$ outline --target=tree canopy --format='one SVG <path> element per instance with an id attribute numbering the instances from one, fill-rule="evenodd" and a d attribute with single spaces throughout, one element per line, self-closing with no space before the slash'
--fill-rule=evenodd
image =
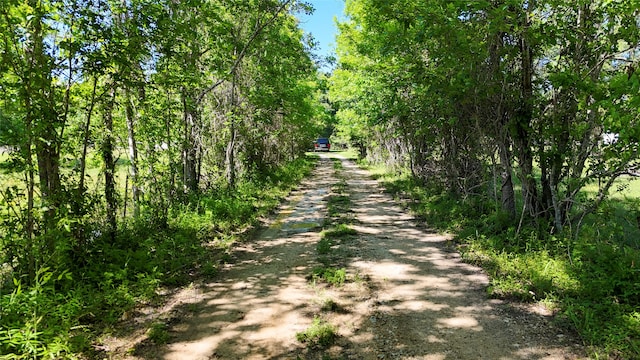
<path id="1" fill-rule="evenodd" d="M 317 105 L 316 67 L 304 42 L 294 12 L 311 10 L 306 4 L 290 0 L 220 1 L 8 0 L 0 8 L 0 145 L 10 151 L 6 162 L 0 207 L 5 221 L 0 233 L 4 240 L 0 249 L 0 263 L 8 264 L 31 283 L 41 267 L 62 267 L 90 251 L 97 233 L 113 240 L 124 222 L 144 219 L 165 228 L 171 208 L 191 201 L 196 194 L 226 187 L 231 193 L 241 182 L 266 176 L 275 169 L 303 154 L 321 127 L 324 110 Z"/>
<path id="2" fill-rule="evenodd" d="M 615 180 L 638 167 L 639 95 L 638 89 L 640 44 L 637 1 L 480 1 L 466 2 L 349 0 L 346 5 L 349 19 L 339 25 L 338 51 L 340 62 L 332 80 L 331 95 L 338 108 L 339 129 L 357 145 L 366 147 L 369 157 L 385 161 L 394 166 L 409 168 L 418 177 L 440 179 L 441 186 L 464 196 L 482 191 L 493 174 L 501 173 L 501 183 L 493 186 L 502 208 L 513 217 L 517 216 L 514 191 L 514 174 L 519 181 L 524 205 L 520 215 L 535 221 L 550 220 L 550 231 L 561 231 L 567 226 L 575 228 L 606 196 Z M 597 194 L 579 197 L 584 186 L 598 182 Z M 608 134 L 615 134 L 616 141 L 603 141 Z"/>

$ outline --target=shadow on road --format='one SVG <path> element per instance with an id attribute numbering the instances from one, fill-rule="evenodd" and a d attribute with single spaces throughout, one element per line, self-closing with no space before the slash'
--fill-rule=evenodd
<path id="1" fill-rule="evenodd" d="M 446 359 L 575 359 L 583 356 L 573 337 L 550 326 L 547 318 L 486 297 L 487 276 L 478 268 L 462 262 L 457 253 L 446 247 L 448 237 L 420 229 L 411 217 L 380 189 L 375 181 L 349 161 L 342 160 L 355 220 L 353 225 L 359 236 L 348 245 L 349 258 L 344 261 L 348 271 L 360 279 L 337 289 L 309 284 L 306 277 L 317 264 L 316 246 L 326 210 L 325 200 L 336 180 L 330 159 L 335 154 L 323 154 L 314 175 L 281 210 L 274 222 L 253 241 L 242 245 L 234 253 L 235 261 L 191 298 L 185 299 L 176 309 L 176 322 L 170 327 L 168 343 L 160 347 L 144 341 L 134 352 L 134 357 L 148 359 Z M 337 327 L 340 338 L 329 349 L 310 349 L 296 341 L 296 333 L 307 329 L 315 316 L 321 315 Z M 335 300 L 340 311 L 322 311 L 322 300 L 329 298 Z"/>

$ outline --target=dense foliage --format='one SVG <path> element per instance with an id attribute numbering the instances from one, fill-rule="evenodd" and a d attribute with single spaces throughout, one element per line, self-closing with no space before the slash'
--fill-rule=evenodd
<path id="1" fill-rule="evenodd" d="M 134 302 L 152 297 L 158 285 L 184 282 L 183 274 L 212 271 L 216 264 L 202 246 L 239 233 L 274 204 L 310 165 L 298 161 L 326 123 L 326 109 L 321 106 L 316 68 L 294 13 L 312 11 L 308 5 L 292 0 L 153 0 L 3 0 L 0 10 L 0 351 L 11 358 L 64 357 L 85 349 L 95 324 L 114 321 Z"/>
<path id="2" fill-rule="evenodd" d="M 589 343 L 605 346 L 628 357 L 637 357 L 640 352 L 638 325 L 639 289 L 637 199 L 621 204 L 608 198 L 637 174 L 640 166 L 640 3 L 636 0 L 606 1 L 505 0 L 481 1 L 347 0 L 346 5 L 348 19 L 339 24 L 338 48 L 339 64 L 331 79 L 330 98 L 337 108 L 338 130 L 369 160 L 412 174 L 411 186 L 401 182 L 398 191 L 415 194 L 425 200 L 419 211 L 432 222 L 442 221 L 462 233 L 461 239 L 472 241 L 472 248 L 493 259 L 485 265 L 494 267 L 495 282 L 516 279 L 527 286 L 517 288 L 519 294 L 535 293 L 535 299 L 560 297 L 567 315 Z M 497 286 L 494 293 L 513 293 Z M 568 282 L 552 278 L 568 275 Z"/>
<path id="3" fill-rule="evenodd" d="M 615 179 L 638 167 L 640 76 L 637 70 L 640 38 L 637 1 L 534 1 L 475 1 L 471 2 L 405 1 L 369 1 L 347 1 L 350 20 L 340 25 L 339 47 L 340 65 L 333 76 L 332 99 L 337 104 L 343 132 L 356 144 L 365 144 L 371 158 L 383 160 L 394 166 L 407 167 L 419 178 L 436 178 L 450 191 L 467 196 L 489 190 L 501 199 L 501 208 L 512 217 L 516 216 L 513 174 L 520 180 L 524 202 L 523 216 L 528 219 L 547 220 L 556 232 L 568 227 L 577 229 L 585 215 L 594 211 L 609 191 Z M 599 183 L 598 191 L 591 197 L 579 197 L 584 186 Z M 486 179 L 500 180 L 489 185 Z"/>

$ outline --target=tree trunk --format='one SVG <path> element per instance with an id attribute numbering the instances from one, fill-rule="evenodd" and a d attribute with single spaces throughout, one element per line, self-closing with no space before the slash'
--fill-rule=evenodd
<path id="1" fill-rule="evenodd" d="M 236 123 L 236 113 L 237 109 L 236 89 L 237 75 L 235 71 L 232 76 L 232 81 L 230 93 L 231 118 L 230 121 L 230 137 L 226 151 L 226 166 L 227 180 L 229 189 L 234 189 L 236 184 L 236 176 L 235 151 L 237 134 Z"/>
<path id="2" fill-rule="evenodd" d="M 226 152 L 226 165 L 227 181 L 229 189 L 235 188 L 236 182 L 235 145 L 237 134 L 235 123 L 235 121 L 232 114 L 232 119 L 230 125 L 230 139 L 227 145 Z"/>
<path id="3" fill-rule="evenodd" d="M 170 175 L 169 184 L 166 189 L 167 191 L 167 198 L 169 203 L 173 203 L 173 198 L 175 193 L 176 179 L 179 173 L 179 160 L 174 158 L 174 153 L 173 148 L 174 140 L 172 134 L 171 127 L 172 123 L 171 119 L 173 114 L 169 111 L 169 107 L 167 107 L 167 112 L 165 115 L 165 133 L 166 137 L 165 140 L 167 147 L 167 151 L 169 158 L 169 165 Z M 167 89 L 167 104 L 170 104 L 172 98 L 171 94 Z"/>
<path id="4" fill-rule="evenodd" d="M 105 168 L 104 172 L 105 178 L 105 194 L 107 222 L 107 237 L 114 243 L 117 229 L 117 204 L 115 180 L 115 163 L 113 155 L 114 147 L 113 120 L 112 114 L 115 96 L 115 88 L 109 89 L 109 97 L 104 109 L 104 126 L 105 132 L 102 147 L 102 156 Z M 114 86 L 112 83 L 110 86 Z"/>
<path id="5" fill-rule="evenodd" d="M 95 76 L 93 80 L 94 80 L 91 98 L 88 110 L 87 111 L 87 116 L 83 133 L 83 145 L 81 157 L 80 162 L 80 177 L 77 192 L 78 201 L 81 202 L 83 201 L 85 190 L 86 162 L 87 155 L 89 144 L 90 127 L 92 116 L 94 110 L 95 104 L 95 99 L 97 88 L 97 84 L 98 80 Z"/>
<path id="6" fill-rule="evenodd" d="M 35 174 L 33 160 L 32 146 L 34 141 L 33 137 L 33 124 L 31 104 L 30 99 L 27 97 L 25 101 L 26 114 L 25 119 L 25 127 L 27 138 L 26 143 L 22 145 L 27 172 L 25 178 L 27 189 L 27 211 L 24 232 L 26 242 L 25 246 L 26 266 L 26 271 L 29 281 L 35 279 L 35 272 L 36 254 L 34 250 L 34 239 L 35 223 L 34 204 L 35 182 Z"/>
<path id="7" fill-rule="evenodd" d="M 183 120 L 184 130 L 183 153 L 183 183 L 187 190 L 191 192 L 197 192 L 199 188 L 198 168 L 199 146 L 200 139 L 198 114 L 195 102 L 186 90 L 183 90 L 182 96 L 183 104 Z"/>
<path id="8" fill-rule="evenodd" d="M 528 8 L 523 9 L 522 32 L 520 36 L 521 74 L 521 88 L 519 109 L 516 114 L 513 132 L 513 138 L 520 166 L 519 176 L 522 183 L 522 189 L 524 205 L 524 212 L 532 218 L 537 218 L 540 213 L 540 209 L 538 196 L 537 183 L 533 173 L 533 154 L 531 141 L 532 135 L 531 122 L 533 115 L 533 52 L 528 39 L 528 35 L 530 24 L 529 14 L 534 6 L 533 1 L 528 4 Z"/>
<path id="9" fill-rule="evenodd" d="M 515 194 L 513 183 L 513 154 L 511 150 L 511 142 L 508 129 L 509 123 L 509 117 L 508 110 L 510 110 L 509 104 L 505 105 L 504 92 L 504 75 L 502 71 L 502 54 L 504 46 L 503 38 L 504 32 L 496 32 L 493 36 L 493 40 L 489 45 L 489 55 L 488 74 L 492 74 L 490 80 L 497 89 L 498 96 L 489 97 L 487 102 L 489 109 L 495 109 L 495 112 L 488 112 L 488 123 L 493 123 L 492 134 L 495 138 L 497 145 L 500 162 L 499 168 L 501 180 L 501 210 L 508 214 L 510 219 L 515 220 L 517 215 L 516 211 Z M 478 129 L 483 132 L 483 126 Z"/>
<path id="10" fill-rule="evenodd" d="M 82 152 L 80 156 L 80 170 L 78 186 L 72 203 L 74 214 L 79 219 L 87 213 L 85 201 L 86 185 L 85 187 L 86 167 L 86 162 L 90 138 L 90 127 L 93 113 L 95 106 L 98 79 L 94 76 L 93 83 L 92 92 L 83 129 L 82 142 Z M 73 236 L 76 241 L 73 247 L 78 259 L 82 258 L 86 249 L 86 234 L 82 222 L 73 222 L 72 229 Z"/>
<path id="11" fill-rule="evenodd" d="M 135 136 L 135 113 L 130 92 L 128 87 L 125 92 L 126 101 L 126 105 L 125 109 L 128 134 L 128 155 L 130 163 L 130 177 L 131 177 L 134 218 L 138 218 L 140 211 L 140 191 L 138 186 L 139 182 L 138 175 L 138 153 L 137 144 Z"/>
<path id="12" fill-rule="evenodd" d="M 554 213 L 553 222 L 557 232 L 560 233 L 563 231 L 563 216 L 564 218 L 563 210 L 558 198 L 558 186 L 556 180 L 559 177 L 554 173 L 558 169 L 552 168 L 550 176 L 550 191 L 552 206 Z"/>
<path id="13" fill-rule="evenodd" d="M 45 233 L 57 226 L 56 215 L 60 204 L 61 186 L 59 168 L 59 138 L 56 127 L 59 122 L 57 108 L 55 102 L 55 91 L 51 71 L 50 58 L 45 49 L 45 36 L 43 27 L 44 11 L 42 4 L 34 0 L 30 0 L 29 4 L 34 10 L 34 16 L 30 22 L 29 29 L 30 40 L 26 50 L 27 62 L 26 86 L 24 96 L 28 102 L 31 119 L 35 152 L 37 163 L 41 201 L 45 212 L 43 229 Z M 55 250 L 55 237 L 48 237 L 45 243 L 46 251 L 50 254 Z"/>
<path id="14" fill-rule="evenodd" d="M 500 158 L 501 184 L 501 210 L 508 214 L 510 219 L 515 219 L 516 217 L 515 195 L 512 177 L 513 171 L 511 165 L 511 155 L 508 149 L 508 144 L 500 143 L 498 149 Z"/>

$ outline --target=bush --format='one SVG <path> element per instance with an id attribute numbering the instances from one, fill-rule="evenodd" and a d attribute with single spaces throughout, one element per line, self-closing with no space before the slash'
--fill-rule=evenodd
<path id="1" fill-rule="evenodd" d="M 14 280 L 15 289 L 9 294 L 0 296 L 0 317 L 3 325 L 0 329 L 0 354 L 2 358 L 11 359 L 38 358 L 52 358 L 71 357 L 73 351 L 84 350 L 72 348 L 71 339 L 73 335 L 72 329 L 82 315 L 84 304 L 82 298 L 74 291 L 65 294 L 56 292 L 56 283 L 61 283 L 71 280 L 68 272 L 64 271 L 55 276 L 54 272 L 47 268 L 43 268 L 37 274 L 36 280 L 31 288 L 23 288 L 19 280 Z"/>

